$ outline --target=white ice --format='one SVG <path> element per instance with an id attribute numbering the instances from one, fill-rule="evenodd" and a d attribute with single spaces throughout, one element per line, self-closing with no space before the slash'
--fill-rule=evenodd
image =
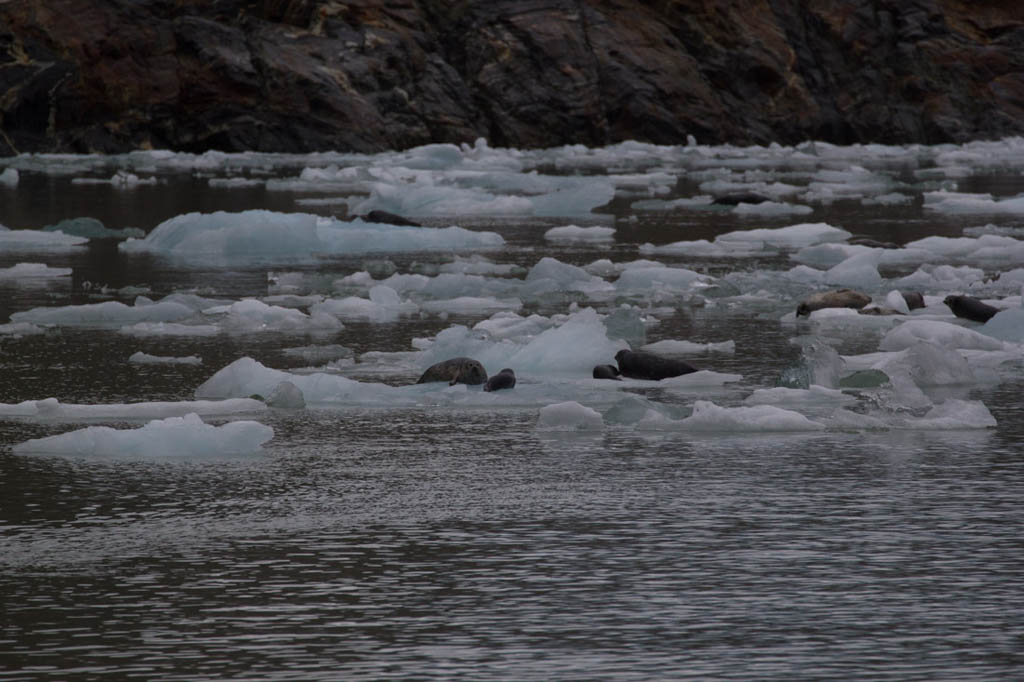
<path id="1" fill-rule="evenodd" d="M 70 276 L 72 273 L 72 268 L 51 267 L 41 263 L 19 263 L 11 267 L 5 268 L 0 268 L 0 280 L 11 280 L 16 282 L 21 281 L 39 279 L 43 280 Z"/>
<path id="2" fill-rule="evenodd" d="M 13 454 L 40 454 L 64 456 L 135 457 L 153 458 L 178 457 L 190 458 L 214 456 L 234 456 L 255 453 L 261 445 L 273 438 L 274 432 L 271 427 L 252 421 L 237 421 L 218 426 L 207 424 L 196 414 L 191 413 L 184 416 L 153 420 L 141 428 L 121 430 L 103 426 L 94 426 L 54 436 L 31 440 L 12 446 Z"/>
<path id="3" fill-rule="evenodd" d="M 604 427 L 604 422 L 600 413 L 591 408 L 574 401 L 567 401 L 545 406 L 540 411 L 536 427 L 538 430 L 549 431 L 601 431 Z"/>
<path id="4" fill-rule="evenodd" d="M 959 325 L 938 320 L 911 319 L 895 327 L 884 336 L 879 345 L 881 351 L 895 351 L 902 350 L 923 341 L 946 348 L 956 349 L 1003 350 L 1005 346 L 1002 341 Z"/>
<path id="5" fill-rule="evenodd" d="M 702 353 L 735 353 L 735 340 L 730 340 L 719 342 L 713 342 L 701 343 L 684 340 L 665 339 L 657 342 L 645 344 L 640 350 L 647 351 L 663 355 L 682 355 Z"/>
<path id="6" fill-rule="evenodd" d="M 722 407 L 710 401 L 699 400 L 694 402 L 692 415 L 677 421 L 652 410 L 634 426 L 638 430 L 673 430 L 704 432 L 756 433 L 767 432 L 820 431 L 825 428 L 823 424 L 812 421 L 800 413 L 770 405 L 763 405 L 732 407 Z"/>
<path id="7" fill-rule="evenodd" d="M 0 253 L 63 251 L 78 249 L 88 242 L 87 238 L 72 235 L 68 235 L 58 231 L 51 232 L 38 230 L 12 230 L 0 224 Z"/>

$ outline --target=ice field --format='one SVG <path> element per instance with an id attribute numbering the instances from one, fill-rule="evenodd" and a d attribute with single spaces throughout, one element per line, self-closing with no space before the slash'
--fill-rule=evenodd
<path id="1" fill-rule="evenodd" d="M 830 672 L 839 680 L 860 671 L 867 650 L 877 679 L 963 679 L 1010 675 L 1020 654 L 1008 654 L 1024 631 L 1020 616 L 996 608 L 1019 575 L 1019 544 L 1013 529 L 1024 518 L 1024 138 L 939 146 L 665 147 L 636 143 L 540 150 L 493 149 L 484 140 L 372 155 L 189 154 L 147 150 L 118 156 L 24 155 L 0 159 L 0 519 L 7 572 L 64 572 L 65 554 L 100 575 L 131 576 L 149 547 L 174 573 L 203 563 L 217 564 L 226 580 L 246 580 L 226 559 L 241 560 L 243 542 L 282 544 L 298 554 L 324 552 L 322 586 L 361 643 L 332 659 L 351 679 L 552 679 L 582 667 L 587 679 L 787 678 L 793 664 Z M 351 580 L 368 592 L 386 590 L 383 574 L 347 552 L 344 538 L 418 585 L 402 543 L 439 543 L 476 559 L 452 558 L 467 590 L 446 598 L 461 627 L 411 588 L 346 603 L 336 578 L 325 577 L 351 559 L 362 573 Z M 323 604 L 297 606 L 292 626 L 274 620 L 267 596 L 256 604 L 255 636 L 278 637 L 279 658 L 269 648 L 251 654 L 274 663 L 255 676 L 282 680 L 284 666 L 305 678 L 327 678 L 319 665 L 346 636 Z M 530 568 L 504 565 L 514 591 L 491 620 L 471 604 L 497 597 L 504 587 L 472 567 L 507 549 L 524 560 L 534 546 L 556 587 L 580 597 L 569 609 L 579 622 L 562 635 Z M 660 381 L 592 378 L 620 349 L 644 350 L 691 363 L 697 372 Z M 140 626 L 178 633 L 149 644 L 153 668 L 139 656 L 138 677 L 186 677 L 201 671 L 170 642 L 182 633 L 138 606 L 123 605 Z M 428 367 L 451 357 L 478 359 L 489 375 L 510 367 L 514 389 L 415 382 Z M 72 632 L 32 635 L 28 610 L 6 626 L 18 657 L 50 666 Z M 850 307 L 796 314 L 797 304 L 815 293 L 850 287 L 872 298 L 868 315 Z M 986 323 L 957 317 L 944 301 L 950 295 L 968 295 L 998 309 Z M 197 644 L 215 675 L 244 675 L 219 641 Z M 687 551 L 729 589 L 695 596 L 704 579 L 678 563 Z M 856 605 L 827 590 L 851 580 L 851 561 L 892 586 L 853 580 Z M 580 556 L 590 556 L 602 578 L 589 588 L 585 569 L 544 535 L 546 527 Z M 911 571 L 888 574 L 889 556 L 928 567 L 935 589 Z M 224 598 L 207 622 L 243 629 Z M 750 554 L 720 533 L 723 523 L 750 533 Z M 298 580 L 299 568 L 268 563 L 270 582 Z M 302 641 L 319 627 L 327 639 L 310 644 L 322 657 L 302 654 Z M 82 667 L 113 665 L 104 652 L 80 655 Z M 761 615 L 748 622 L 735 598 L 746 594 Z M 765 576 L 740 575 L 736 565 L 763 560 Z M 887 623 L 894 637 L 859 629 L 858 622 Z M 420 224 L 399 225 L 372 219 L 387 211 Z M 903 660 L 902 641 L 915 641 L 917 666 Z M 576 639 L 597 642 L 588 655 L 573 653 Z M 168 530 L 175 514 L 189 519 L 180 535 Z M 925 307 L 910 309 L 903 294 L 921 293 Z M 427 557 L 428 570 L 444 572 L 444 560 Z M 981 587 L 969 597 L 956 575 Z M 382 612 L 384 633 L 374 630 L 372 611 Z M 890 621 L 877 614 L 905 605 Z"/>

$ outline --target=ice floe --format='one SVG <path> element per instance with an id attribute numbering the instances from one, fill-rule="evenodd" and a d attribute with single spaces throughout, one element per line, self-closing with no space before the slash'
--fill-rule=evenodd
<path id="1" fill-rule="evenodd" d="M 138 429 L 118 429 L 102 426 L 93 426 L 63 434 L 30 440 L 13 446 L 12 453 L 24 455 L 94 456 L 103 457 L 184 458 L 220 456 L 234 456 L 255 453 L 265 443 L 274 437 L 274 429 L 255 421 L 236 421 L 217 426 L 204 423 L 197 414 L 191 413 L 183 416 L 154 420 Z"/>

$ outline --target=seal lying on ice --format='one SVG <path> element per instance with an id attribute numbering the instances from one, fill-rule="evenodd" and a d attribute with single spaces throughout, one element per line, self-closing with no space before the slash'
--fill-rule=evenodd
<path id="1" fill-rule="evenodd" d="M 496 374 L 488 378 L 483 390 L 488 392 L 497 390 L 514 388 L 516 384 L 516 377 L 514 371 L 510 368 L 503 368 Z"/>
<path id="2" fill-rule="evenodd" d="M 447 381 L 451 385 L 461 383 L 469 385 L 477 385 L 485 383 L 488 378 L 486 370 L 479 361 L 466 357 L 456 357 L 434 364 L 425 371 L 416 383 Z"/>
<path id="3" fill-rule="evenodd" d="M 640 352 L 623 349 L 617 352 L 615 357 L 620 373 L 627 378 L 650 380 L 660 380 L 691 373 L 698 370 L 684 361 L 660 356 L 649 352 Z"/>
<path id="4" fill-rule="evenodd" d="M 956 317 L 964 318 L 970 320 L 985 323 L 1001 310 L 972 297 L 963 295 L 949 295 L 944 300 L 945 305 L 949 307 Z"/>
<path id="5" fill-rule="evenodd" d="M 842 288 L 836 290 L 816 293 L 800 302 L 796 311 L 796 316 L 806 316 L 816 310 L 827 308 L 848 308 L 859 309 L 871 302 L 871 297 L 866 294 L 847 288 Z"/>

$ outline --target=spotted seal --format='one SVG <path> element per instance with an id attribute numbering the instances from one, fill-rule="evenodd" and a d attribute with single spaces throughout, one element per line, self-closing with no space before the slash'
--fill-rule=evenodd
<path id="1" fill-rule="evenodd" d="M 628 378 L 650 380 L 660 380 L 687 374 L 697 371 L 697 369 L 684 361 L 661 356 L 647 352 L 640 352 L 623 349 L 617 352 L 615 356 L 621 375 Z"/>
<path id="2" fill-rule="evenodd" d="M 456 357 L 434 364 L 425 371 L 416 383 L 422 383 L 446 381 L 451 385 L 458 383 L 470 385 L 477 385 L 485 383 L 488 378 L 487 372 L 479 361 L 467 357 Z"/>
<path id="3" fill-rule="evenodd" d="M 964 295 L 949 295 L 944 300 L 944 304 L 949 307 L 956 317 L 967 319 L 978 322 L 986 322 L 1001 310 L 1000 309 L 984 303 L 978 299 Z"/>
<path id="4" fill-rule="evenodd" d="M 496 374 L 488 378 L 484 386 L 484 391 L 495 391 L 503 389 L 510 389 L 515 387 L 516 383 L 516 377 L 514 371 L 510 368 L 503 368 Z"/>
<path id="5" fill-rule="evenodd" d="M 816 293 L 800 302 L 796 311 L 796 316 L 807 316 L 813 311 L 826 308 L 848 308 L 859 309 L 871 302 L 871 297 L 866 294 L 847 288 L 842 288 L 836 290 Z"/>
<path id="6" fill-rule="evenodd" d="M 608 379 L 621 381 L 620 372 L 618 368 L 614 365 L 608 364 L 598 365 L 593 368 L 592 375 L 594 379 Z"/>

